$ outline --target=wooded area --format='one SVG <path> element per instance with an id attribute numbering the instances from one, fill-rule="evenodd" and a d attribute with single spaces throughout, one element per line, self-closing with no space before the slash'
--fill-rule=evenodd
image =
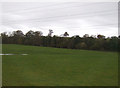
<path id="1" fill-rule="evenodd" d="M 12 34 L 8 34 L 5 32 L 1 33 L 2 41 L 3 44 L 18 44 L 29 45 L 38 46 L 51 47 L 62 48 L 75 49 L 79 49 L 94 50 L 111 51 L 118 51 L 119 46 L 118 45 L 118 40 L 119 38 L 115 36 L 106 38 L 105 37 L 104 35 L 97 35 L 97 37 L 93 36 L 88 36 L 90 35 L 86 34 L 82 37 L 81 37 L 78 35 L 73 36 L 71 37 L 67 37 L 70 35 L 66 32 L 61 36 L 55 36 L 57 35 L 52 36 L 53 30 L 49 30 L 49 32 L 47 36 L 43 36 L 43 33 L 40 31 L 35 31 L 35 32 L 31 30 L 29 31 L 25 34 L 20 30 L 16 30 L 18 31 L 13 31 Z"/>

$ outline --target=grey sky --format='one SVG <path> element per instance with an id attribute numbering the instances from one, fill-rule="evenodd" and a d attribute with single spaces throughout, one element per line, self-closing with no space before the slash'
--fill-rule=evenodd
<path id="1" fill-rule="evenodd" d="M 85 34 L 93 35 L 102 34 L 106 36 L 117 36 L 118 34 L 118 3 L 116 2 L 3 2 L 2 5 L 2 26 L 1 24 L 2 29 L 0 29 L 0 32 L 4 32 L 5 31 L 9 32 L 17 30 L 21 30 L 25 33 L 30 30 L 38 31 L 42 31 L 43 33 L 43 35 L 47 35 L 49 29 L 53 29 L 54 32 L 53 35 L 60 35 L 67 31 L 70 35 L 70 36 L 77 35 L 83 36 Z"/>

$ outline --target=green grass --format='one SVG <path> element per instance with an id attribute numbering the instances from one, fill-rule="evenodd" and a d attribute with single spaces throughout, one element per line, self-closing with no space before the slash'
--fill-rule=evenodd
<path id="1" fill-rule="evenodd" d="M 3 53 L 8 53 L 21 54 L 25 53 L 29 54 L 25 56 L 19 55 L 7 56 L 3 56 L 3 86 L 116 86 L 118 82 L 118 57 L 117 53 L 113 52 L 105 52 L 95 51 L 79 50 L 63 49 L 44 47 L 28 46 L 20 45 L 16 45 L 4 44 L 3 47 Z"/>

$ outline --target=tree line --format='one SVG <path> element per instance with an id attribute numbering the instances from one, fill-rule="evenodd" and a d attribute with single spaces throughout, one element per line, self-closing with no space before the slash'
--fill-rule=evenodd
<path id="1" fill-rule="evenodd" d="M 112 37 L 105 38 L 105 36 L 103 35 L 97 35 L 97 37 L 93 36 L 88 36 L 90 35 L 86 34 L 82 37 L 81 37 L 78 35 L 73 36 L 71 37 L 67 37 L 70 35 L 66 32 L 60 36 L 55 36 L 57 35 L 52 36 L 53 30 L 49 30 L 49 32 L 47 36 L 43 36 L 43 33 L 40 31 L 31 31 L 33 30 L 28 31 L 25 35 L 21 30 L 16 30 L 18 31 L 14 31 L 10 34 L 7 34 L 7 32 L 4 32 L 0 34 L 0 35 L 2 38 L 2 43 L 5 44 L 18 44 L 29 45 L 38 46 L 51 47 L 60 48 L 77 49 L 94 50 L 111 51 L 118 51 L 119 46 L 118 46 L 119 44 L 118 43 L 119 37 L 114 36 Z"/>

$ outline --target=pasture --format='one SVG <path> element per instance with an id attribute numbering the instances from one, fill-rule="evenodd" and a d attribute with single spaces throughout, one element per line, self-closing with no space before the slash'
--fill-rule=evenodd
<path id="1" fill-rule="evenodd" d="M 11 53 L 17 55 L 4 55 L 2 56 L 3 80 L 3 86 L 116 86 L 118 82 L 118 54 L 115 52 L 105 52 L 99 51 L 79 50 L 66 49 L 54 48 L 47 47 L 29 46 L 21 45 L 7 44 L 3 44 L 2 46 L 3 50 L 3 54 L 7 54 Z M 19 55 L 21 54 L 29 54 L 27 55 Z"/>

